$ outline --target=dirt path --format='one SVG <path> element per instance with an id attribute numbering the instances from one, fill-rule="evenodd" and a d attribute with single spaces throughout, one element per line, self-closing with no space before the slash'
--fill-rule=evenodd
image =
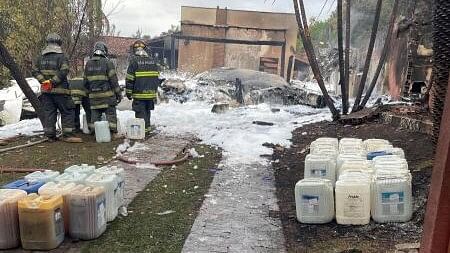
<path id="1" fill-rule="evenodd" d="M 424 214 L 432 166 L 432 150 L 431 139 L 428 135 L 408 132 L 396 129 L 388 125 L 376 123 L 353 127 L 338 125 L 331 123 L 315 123 L 295 130 L 293 134 L 293 146 L 288 149 L 276 148 L 273 157 L 273 167 L 275 172 L 278 202 L 288 252 L 351 252 L 384 252 L 391 250 L 395 244 L 420 241 Z M 389 140 L 396 146 L 404 148 L 413 177 L 414 212 L 412 220 L 406 223 L 386 224 L 376 224 L 372 222 L 366 226 L 344 226 L 338 225 L 334 222 L 323 225 L 309 225 L 297 223 L 295 210 L 294 187 L 297 181 L 303 178 L 304 160 L 310 143 L 317 138 L 326 136 L 333 137 L 383 138 Z"/>
<path id="2" fill-rule="evenodd" d="M 188 253 L 193 252 L 284 252 L 284 239 L 282 233 L 280 221 L 269 216 L 270 212 L 278 209 L 274 192 L 274 181 L 273 174 L 268 165 L 252 164 L 253 165 L 221 166 L 214 179 L 207 196 L 191 230 L 190 234 L 186 241 L 182 252 Z"/>

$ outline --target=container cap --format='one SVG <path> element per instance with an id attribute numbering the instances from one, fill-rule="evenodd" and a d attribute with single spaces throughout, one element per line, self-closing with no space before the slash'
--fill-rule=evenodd
<path id="1" fill-rule="evenodd" d="M 18 201 L 21 199 L 26 197 L 27 195 L 27 193 L 26 192 L 22 190 L 10 189 L 0 189 L 0 204 L 9 203 L 13 203 Z"/>
<path id="2" fill-rule="evenodd" d="M 72 194 L 70 195 L 75 196 L 93 196 L 100 195 L 105 193 L 105 189 L 103 187 L 99 186 L 100 187 L 94 186 L 84 186 Z"/>
<path id="3" fill-rule="evenodd" d="M 19 208 L 38 209 L 51 209 L 58 205 L 62 205 L 63 203 L 63 199 L 61 195 L 46 195 L 40 196 L 37 194 L 33 193 L 18 201 Z"/>
<path id="4" fill-rule="evenodd" d="M 80 185 L 78 185 L 74 183 L 67 183 L 63 181 L 61 182 L 51 182 L 47 183 L 41 187 L 38 191 L 40 195 L 56 195 L 60 194 L 65 195 L 77 189 Z"/>

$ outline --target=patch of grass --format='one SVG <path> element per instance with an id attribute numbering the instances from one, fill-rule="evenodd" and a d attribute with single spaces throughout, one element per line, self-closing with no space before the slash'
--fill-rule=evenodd
<path id="1" fill-rule="evenodd" d="M 206 156 L 196 158 L 175 168 L 166 168 L 135 198 L 128 208 L 129 212 L 129 217 L 120 217 L 108 226 L 106 233 L 97 240 L 89 242 L 82 248 L 82 252 L 180 252 L 193 224 L 201 205 L 213 179 L 214 175 L 209 169 L 216 167 L 221 159 L 221 152 L 209 146 L 198 145 L 194 147 L 199 154 Z M 162 214 L 169 211 L 173 213 Z"/>
<path id="2" fill-rule="evenodd" d="M 107 143 L 96 143 L 93 136 L 82 135 L 84 143 L 67 143 L 60 141 L 52 143 L 47 142 L 33 146 L 4 153 L 0 154 L 0 166 L 11 168 L 29 168 L 48 169 L 62 171 L 70 165 L 83 163 L 96 165 L 100 162 L 110 159 L 115 155 L 115 147 L 122 141 L 120 140 Z M 18 174 L 14 175 L 9 173 L 3 173 L 0 177 L 0 185 L 21 177 L 24 174 Z M 29 141 L 35 141 L 39 138 L 21 138 L 2 148 L 10 147 L 23 144 Z"/>

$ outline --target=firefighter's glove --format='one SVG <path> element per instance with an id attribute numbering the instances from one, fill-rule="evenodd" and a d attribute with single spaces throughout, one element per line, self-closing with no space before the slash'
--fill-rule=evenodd
<path id="1" fill-rule="evenodd" d="M 41 83 L 41 90 L 45 92 L 50 92 L 52 90 L 53 86 L 52 82 L 50 81 L 52 80 L 45 80 L 45 81 Z"/>

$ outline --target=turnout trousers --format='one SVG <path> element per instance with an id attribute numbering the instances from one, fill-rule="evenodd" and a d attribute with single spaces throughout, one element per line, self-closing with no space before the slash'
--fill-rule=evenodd
<path id="1" fill-rule="evenodd" d="M 47 121 L 44 127 L 44 133 L 46 137 L 51 138 L 56 138 L 56 133 L 57 113 L 59 110 L 61 117 L 62 132 L 65 137 L 73 135 L 74 123 L 74 113 L 75 105 L 70 95 L 43 93 L 39 98 L 43 107 L 45 115 L 46 115 Z"/>
<path id="2" fill-rule="evenodd" d="M 132 108 L 135 113 L 136 118 L 139 118 L 144 119 L 145 123 L 145 132 L 147 133 L 151 131 L 151 124 L 150 126 L 151 111 L 154 110 L 154 100 L 138 100 L 134 99 L 132 104 Z"/>
<path id="3" fill-rule="evenodd" d="M 114 106 L 109 106 L 108 108 L 96 109 L 91 109 L 91 119 L 90 128 L 93 133 L 95 129 L 94 124 L 97 121 L 101 121 L 102 115 L 104 113 L 105 113 L 107 121 L 109 122 L 109 126 L 112 133 L 117 133 L 117 120 L 116 107 Z"/>

